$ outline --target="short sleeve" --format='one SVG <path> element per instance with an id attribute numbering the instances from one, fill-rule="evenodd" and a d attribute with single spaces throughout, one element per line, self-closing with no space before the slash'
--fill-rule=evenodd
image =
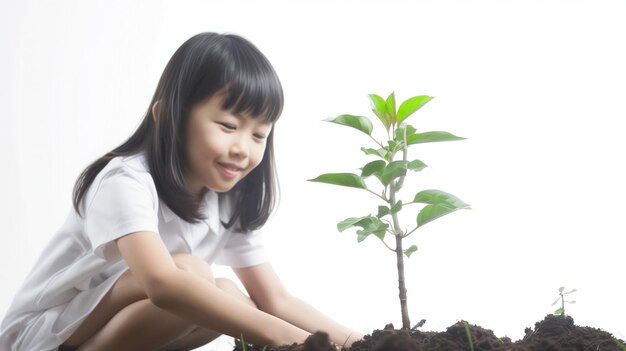
<path id="1" fill-rule="evenodd" d="M 235 267 L 248 267 L 263 263 L 268 261 L 262 240 L 263 234 L 262 230 L 255 230 L 245 233 L 228 231 L 230 237 L 225 245 L 216 258 L 214 263 Z"/>
<path id="2" fill-rule="evenodd" d="M 141 231 L 147 231 L 158 233 L 158 199 L 155 194 L 150 188 L 150 180 L 146 180 L 146 176 L 133 171 L 122 168 L 110 172 L 104 176 L 98 184 L 94 182 L 91 186 L 97 186 L 85 211 L 85 233 L 91 243 L 94 254 L 107 260 L 120 254 L 113 240 L 131 233 Z"/>

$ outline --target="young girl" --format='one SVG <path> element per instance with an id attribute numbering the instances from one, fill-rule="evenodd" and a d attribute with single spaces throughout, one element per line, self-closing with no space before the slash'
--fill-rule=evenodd
<path id="1" fill-rule="evenodd" d="M 273 154 L 274 125 L 281 113 L 283 102 L 282 87 L 274 70 L 263 54 L 247 40 L 235 35 L 201 33 L 187 40 L 175 53 L 165 68 L 151 103 L 140 126 L 128 140 L 87 167 L 75 183 L 72 209 L 66 221 L 47 246 L 16 295 L 2 323 L 0 331 L 0 349 L 18 351 L 82 350 L 188 350 L 204 345 L 222 334 L 244 338 L 252 343 L 277 345 L 303 342 L 313 331 L 324 330 L 337 345 L 350 345 L 362 335 L 338 324 L 287 292 L 265 255 L 259 232 L 273 209 L 277 190 Z M 231 266 L 247 291 L 247 296 L 231 281 L 212 277 L 210 265 L 214 262 Z"/>

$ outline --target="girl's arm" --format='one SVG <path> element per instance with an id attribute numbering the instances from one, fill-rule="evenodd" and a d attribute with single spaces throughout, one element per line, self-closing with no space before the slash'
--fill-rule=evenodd
<path id="1" fill-rule="evenodd" d="M 271 315 L 251 307 L 226 293 L 207 280 L 190 272 L 178 268 L 158 234 L 151 232 L 136 232 L 120 238 L 116 241 L 121 254 L 128 264 L 131 272 L 152 302 L 157 306 L 200 326 L 238 338 L 242 333 L 246 339 L 256 344 L 265 344 L 278 345 L 304 342 L 309 333 Z"/>
<path id="2" fill-rule="evenodd" d="M 254 266 L 242 268 L 234 268 L 235 272 L 247 290 L 251 298 L 260 309 L 298 327 L 313 333 L 317 331 L 323 331 L 328 333 L 330 338 L 335 344 L 349 347 L 354 341 L 362 339 L 363 335 L 336 322 L 315 309 L 307 303 L 289 294 L 269 262 Z"/>

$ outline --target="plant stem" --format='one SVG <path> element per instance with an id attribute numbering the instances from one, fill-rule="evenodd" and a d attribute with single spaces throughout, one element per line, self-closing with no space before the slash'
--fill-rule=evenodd
<path id="1" fill-rule="evenodd" d="M 383 144 L 375 139 L 375 138 L 370 135 L 370 138 L 378 145 L 382 148 L 384 148 Z"/>
<path id="2" fill-rule="evenodd" d="M 402 322 L 402 330 L 410 330 L 410 321 L 408 312 L 407 297 L 407 292 L 405 283 L 404 264 L 404 255 L 402 241 L 404 236 L 400 227 L 397 212 L 392 215 L 393 223 L 393 227 L 396 237 L 396 253 L 399 289 L 399 296 L 401 308 Z M 396 204 L 396 194 L 403 184 L 405 176 L 401 176 L 397 183 L 391 181 L 389 185 L 389 201 L 391 207 Z M 407 161 L 406 131 L 404 136 L 405 144 L 403 148 L 403 160 Z M 392 162 L 395 155 L 394 152 L 390 157 L 389 162 Z M 395 130 L 393 130 L 393 134 L 395 135 Z"/>
<path id="3" fill-rule="evenodd" d="M 406 144 L 406 129 L 405 131 L 404 142 L 405 144 L 402 151 L 403 151 L 403 160 L 406 161 L 407 161 L 408 157 L 408 152 Z M 397 189 L 399 189 L 402 187 L 404 180 L 405 177 L 403 175 L 398 181 L 396 190 Z"/>
<path id="4" fill-rule="evenodd" d="M 384 240 L 385 239 L 380 239 L 381 241 L 390 251 L 395 252 L 395 250 L 388 245 Z"/>
<path id="5" fill-rule="evenodd" d="M 381 199 L 386 202 L 388 202 L 388 200 L 383 196 L 373 191 L 368 188 L 363 189 L 373 194 Z"/>
<path id="6" fill-rule="evenodd" d="M 420 227 L 415 226 L 417 227 L 414 228 L 410 231 L 403 235 L 403 237 L 406 237 L 413 233 L 413 232 L 419 228 Z M 404 204 L 403 205 L 404 207 Z"/>
<path id="7" fill-rule="evenodd" d="M 393 227 L 396 237 L 396 249 L 395 249 L 397 261 L 399 297 L 401 306 L 402 324 L 402 330 L 410 330 L 410 322 L 407 303 L 407 292 L 405 284 L 404 265 L 403 259 L 404 255 L 402 243 L 403 236 L 401 234 L 397 213 L 392 214 L 393 223 Z M 397 190 L 392 180 L 390 184 L 390 204 L 393 206 L 396 202 L 396 194 Z"/>
<path id="8" fill-rule="evenodd" d="M 402 322 L 402 330 L 410 330 L 410 321 L 408 311 L 407 296 L 407 292 L 405 284 L 404 269 L 403 255 L 402 240 L 402 236 L 396 236 L 396 253 L 398 274 L 399 288 L 399 296 L 401 308 Z"/>

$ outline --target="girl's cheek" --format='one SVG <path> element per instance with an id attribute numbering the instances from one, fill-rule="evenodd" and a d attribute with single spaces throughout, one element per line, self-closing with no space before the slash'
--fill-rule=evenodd
<path id="1" fill-rule="evenodd" d="M 264 142 L 259 148 L 259 150 L 256 156 L 256 160 L 257 166 L 261 162 L 265 154 L 266 150 L 266 145 Z"/>

